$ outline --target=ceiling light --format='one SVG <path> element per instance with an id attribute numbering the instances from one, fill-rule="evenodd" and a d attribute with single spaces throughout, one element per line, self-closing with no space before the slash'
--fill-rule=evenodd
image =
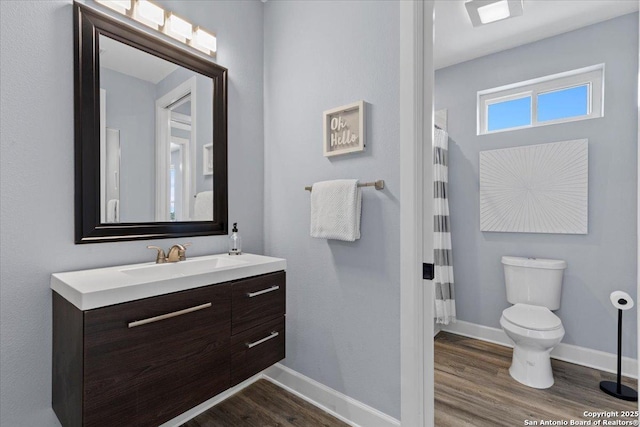
<path id="1" fill-rule="evenodd" d="M 464 3 L 473 25 L 474 26 L 480 26 L 486 24 L 495 22 L 509 18 L 522 15 L 523 13 L 523 7 L 522 0 L 471 0 Z"/>
<path id="2" fill-rule="evenodd" d="M 135 9 L 134 18 L 140 22 L 157 30 L 160 27 L 164 25 L 165 13 L 163 9 L 147 0 L 137 0 Z"/>
<path id="3" fill-rule="evenodd" d="M 200 50 L 205 51 L 205 53 L 211 53 L 216 52 L 217 48 L 217 41 L 215 36 L 211 34 L 199 27 L 198 26 L 194 32 L 194 36 L 193 43 L 194 41 L 194 46 Z"/>
<path id="4" fill-rule="evenodd" d="M 486 5 L 478 8 L 478 12 L 481 22 L 485 24 L 508 18 L 510 15 L 508 3 L 506 0 L 502 0 L 495 3 Z"/>
<path id="5" fill-rule="evenodd" d="M 96 2 L 116 11 L 122 14 L 126 14 L 131 7 L 131 0 L 95 0 Z"/>
<path id="6" fill-rule="evenodd" d="M 168 17 L 166 23 L 165 30 L 167 34 L 182 41 L 189 40 L 193 37 L 193 29 L 191 24 L 185 20 L 177 16 L 171 12 Z"/>

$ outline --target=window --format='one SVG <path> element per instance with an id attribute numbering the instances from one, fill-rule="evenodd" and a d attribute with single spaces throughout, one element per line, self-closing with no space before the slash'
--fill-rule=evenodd
<path id="1" fill-rule="evenodd" d="M 478 135 L 580 120 L 603 117 L 604 64 L 593 66 L 478 92 Z"/>
<path id="2" fill-rule="evenodd" d="M 538 94 L 538 121 L 542 122 L 567 118 L 585 116 L 589 114 L 589 94 L 590 84 L 585 84 L 579 86 L 557 90 L 547 92 Z"/>
<path id="3" fill-rule="evenodd" d="M 510 100 L 504 100 L 490 104 L 488 104 L 487 119 L 487 130 L 492 131 L 530 125 L 531 121 L 531 95 Z"/>

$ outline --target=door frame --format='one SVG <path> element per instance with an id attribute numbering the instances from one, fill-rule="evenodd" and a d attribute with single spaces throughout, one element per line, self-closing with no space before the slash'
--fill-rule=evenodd
<path id="1" fill-rule="evenodd" d="M 189 152 L 186 158 L 188 166 L 184 176 L 188 177 L 183 186 L 186 198 L 190 192 L 195 189 L 195 158 L 197 104 L 197 95 L 196 76 L 193 76 L 156 100 L 155 111 L 156 124 L 155 143 L 156 158 L 155 163 L 155 182 L 156 186 L 155 205 L 155 221 L 169 221 L 169 212 L 168 205 L 170 184 L 169 179 L 170 150 L 168 142 L 171 137 L 171 111 L 166 108 L 186 95 L 190 95 L 191 105 L 191 124 Z M 185 212 L 189 215 L 189 203 Z"/>
<path id="2" fill-rule="evenodd" d="M 638 60 L 639 58 L 638 67 L 638 108 L 637 112 L 638 118 L 638 126 L 637 133 L 638 131 L 637 144 L 637 178 L 637 243 L 636 247 L 637 253 L 637 298 L 640 298 L 640 44 L 639 42 L 638 51 Z M 637 319 L 636 317 L 637 327 L 640 327 L 640 309 L 636 308 Z M 637 342 L 638 355 L 640 355 L 640 331 L 639 331 L 636 338 Z M 640 389 L 640 375 L 636 385 Z M 640 38 L 640 13 L 639 15 L 639 40 Z M 640 400 L 638 403 L 638 408 L 640 411 Z M 640 421 L 640 414 L 637 419 Z"/>
<path id="3" fill-rule="evenodd" d="M 433 263 L 432 176 L 433 106 L 433 82 L 434 78 L 433 55 L 433 0 L 400 1 L 400 143 L 401 179 L 400 202 L 401 244 L 400 255 L 401 277 L 401 425 L 408 427 L 434 427 L 433 312 L 433 293 L 429 291 L 433 281 L 423 279 L 423 263 Z"/>

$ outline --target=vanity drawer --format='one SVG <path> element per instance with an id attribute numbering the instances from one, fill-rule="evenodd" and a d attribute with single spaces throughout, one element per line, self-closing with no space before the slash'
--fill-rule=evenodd
<path id="1" fill-rule="evenodd" d="M 212 286 L 145 299 L 84 312 L 84 425 L 99 426 L 128 425 L 155 426 L 174 417 L 229 387 L 229 353 L 231 284 Z"/>
<path id="2" fill-rule="evenodd" d="M 231 386 L 235 385 L 285 358 L 285 316 L 281 317 L 249 330 L 234 336 L 231 339 Z"/>
<path id="3" fill-rule="evenodd" d="M 233 335 L 250 329 L 262 324 L 266 321 L 282 316 L 285 312 L 285 272 L 277 272 L 236 282 L 232 284 L 232 333 Z"/>

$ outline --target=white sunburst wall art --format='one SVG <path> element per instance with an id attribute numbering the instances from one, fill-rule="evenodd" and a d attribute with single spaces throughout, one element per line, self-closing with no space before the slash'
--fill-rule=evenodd
<path id="1" fill-rule="evenodd" d="M 588 234 L 588 139 L 561 142 L 486 151 L 480 152 L 479 160 L 480 168 L 480 231 L 535 233 Z"/>

